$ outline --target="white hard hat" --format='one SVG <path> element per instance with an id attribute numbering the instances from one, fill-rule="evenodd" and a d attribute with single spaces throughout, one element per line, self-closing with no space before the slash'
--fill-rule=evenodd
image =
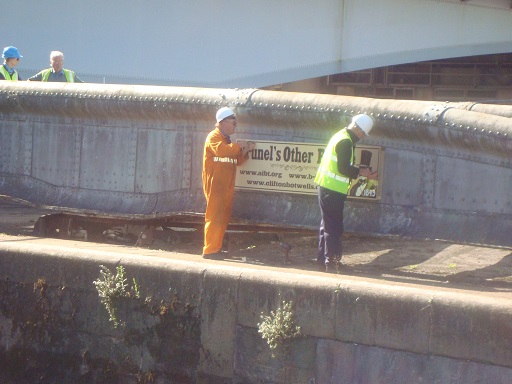
<path id="1" fill-rule="evenodd" d="M 223 120 L 228 117 L 233 116 L 236 114 L 230 108 L 226 107 L 223 107 L 219 109 L 216 114 L 216 119 L 217 123 Z"/>
<path id="2" fill-rule="evenodd" d="M 365 134 L 367 136 L 368 136 L 373 126 L 373 122 L 372 118 L 365 114 L 361 114 L 354 116 L 352 119 L 352 123 L 357 125 Z"/>

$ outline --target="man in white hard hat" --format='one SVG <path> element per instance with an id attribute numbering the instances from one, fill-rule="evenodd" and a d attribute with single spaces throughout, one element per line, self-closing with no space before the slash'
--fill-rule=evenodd
<path id="1" fill-rule="evenodd" d="M 59 51 L 52 51 L 50 54 L 50 62 L 51 68 L 44 69 L 35 75 L 29 78 L 28 81 L 56 82 L 65 82 L 72 83 L 76 82 L 83 83 L 83 81 L 77 76 L 76 76 L 75 72 L 68 69 L 63 68 L 64 60 L 64 54 Z"/>
<path id="2" fill-rule="evenodd" d="M 204 236 L 203 259 L 223 259 L 226 253 L 222 251 L 223 238 L 230 219 L 235 185 L 236 167 L 241 164 L 247 159 L 249 151 L 254 150 L 254 143 L 243 141 L 236 143 L 231 142 L 230 136 L 235 133 L 237 122 L 236 116 L 233 110 L 225 106 L 217 111 L 215 129 L 209 133 L 206 139 L 204 149 L 202 178 L 206 204 Z"/>
<path id="3" fill-rule="evenodd" d="M 318 186 L 318 199 L 321 212 L 321 221 L 319 231 L 319 237 L 317 261 L 320 270 L 328 272 L 337 272 L 342 254 L 341 236 L 343 232 L 343 220 L 344 204 L 350 187 L 351 181 L 358 178 L 358 176 L 370 177 L 372 171 L 365 167 L 355 167 L 354 149 L 357 142 L 369 135 L 373 125 L 373 120 L 367 114 L 360 114 L 353 117 L 349 126 L 337 132 L 330 140 L 323 155 L 320 165 L 315 178 L 315 182 Z"/>
<path id="4" fill-rule="evenodd" d="M 4 63 L 0 67 L 0 80 L 17 81 L 23 80 L 19 76 L 15 68 L 16 68 L 20 60 L 23 56 L 19 52 L 17 48 L 12 46 L 8 46 L 3 49 L 2 58 L 4 59 Z"/>

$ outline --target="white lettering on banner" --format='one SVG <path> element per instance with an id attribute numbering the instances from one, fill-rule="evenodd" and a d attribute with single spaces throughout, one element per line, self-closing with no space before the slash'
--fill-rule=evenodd
<path id="1" fill-rule="evenodd" d="M 314 181 L 318 168 L 327 144 L 295 143 L 264 141 L 252 141 L 256 144 L 255 149 L 249 152 L 249 158 L 238 169 L 235 187 L 241 190 L 255 190 L 304 194 L 316 194 L 317 186 Z M 378 175 L 382 173 L 379 167 L 382 167 L 382 155 L 380 147 L 356 146 L 356 164 L 370 168 L 374 175 L 371 179 L 361 178 L 352 181 L 353 187 L 357 181 L 357 188 L 349 191 L 349 197 L 368 198 L 375 199 L 380 197 Z M 340 176 L 332 174 L 339 180 Z"/>

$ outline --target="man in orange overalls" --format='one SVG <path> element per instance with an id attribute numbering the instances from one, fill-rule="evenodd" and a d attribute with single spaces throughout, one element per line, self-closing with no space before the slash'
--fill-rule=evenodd
<path id="1" fill-rule="evenodd" d="M 229 136 L 235 133 L 237 125 L 235 113 L 229 107 L 223 107 L 218 110 L 216 114 L 217 123 L 214 130 L 209 133 L 205 141 L 202 176 L 203 188 L 207 203 L 205 217 L 203 259 L 223 259 L 225 254 L 221 249 L 224 235 L 230 219 L 235 185 L 236 167 L 246 160 L 248 152 L 254 149 L 254 143 L 242 141 L 238 143 L 232 143 Z"/>

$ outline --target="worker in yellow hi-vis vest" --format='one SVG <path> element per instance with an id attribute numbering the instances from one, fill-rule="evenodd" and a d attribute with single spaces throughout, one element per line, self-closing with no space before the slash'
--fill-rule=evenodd
<path id="1" fill-rule="evenodd" d="M 84 83 L 73 71 L 63 68 L 64 62 L 64 54 L 59 51 L 52 51 L 50 54 L 50 62 L 51 68 L 44 69 L 35 75 L 29 78 L 28 81 L 32 81 L 53 82 Z"/>
<path id="2" fill-rule="evenodd" d="M 338 272 L 342 254 L 341 236 L 343 232 L 344 208 L 345 201 L 352 181 L 360 176 L 371 177 L 371 171 L 366 167 L 355 167 L 354 149 L 357 142 L 367 136 L 373 127 L 373 120 L 367 114 L 361 114 L 353 117 L 351 124 L 346 128 L 339 131 L 331 138 L 323 155 L 315 180 L 318 187 L 318 199 L 321 212 L 321 221 L 319 231 L 319 238 L 317 260 L 320 270 L 328 272 Z"/>
<path id="3" fill-rule="evenodd" d="M 19 76 L 15 68 L 16 68 L 20 60 L 23 56 L 19 52 L 17 48 L 12 46 L 8 46 L 3 49 L 2 58 L 4 59 L 4 63 L 0 67 L 0 80 L 16 81 L 23 80 Z"/>

